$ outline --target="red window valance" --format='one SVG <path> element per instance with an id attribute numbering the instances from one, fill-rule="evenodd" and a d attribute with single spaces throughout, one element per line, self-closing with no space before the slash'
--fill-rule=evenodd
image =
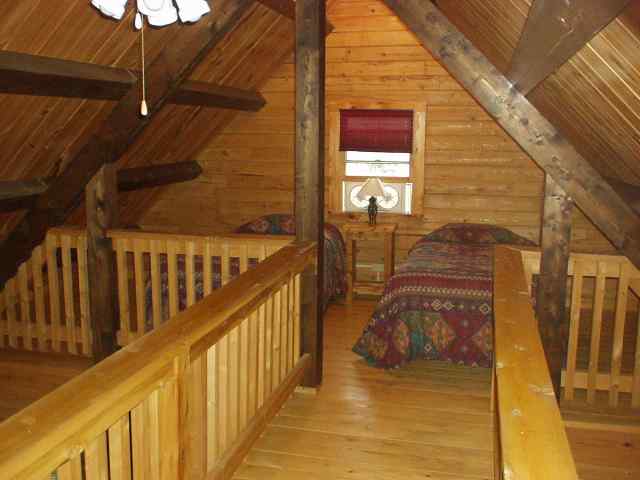
<path id="1" fill-rule="evenodd" d="M 349 151 L 387 152 L 400 153 L 411 153 L 413 144 L 413 110 L 379 110 L 357 109 L 340 110 L 340 151 Z"/>

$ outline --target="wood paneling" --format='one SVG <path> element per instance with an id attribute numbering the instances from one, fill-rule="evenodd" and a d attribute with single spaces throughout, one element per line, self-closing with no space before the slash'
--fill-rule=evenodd
<path id="1" fill-rule="evenodd" d="M 424 102 L 427 109 L 424 210 L 423 216 L 392 218 L 399 223 L 396 260 L 401 261 L 418 236 L 445 223 L 457 221 L 498 223 L 534 240 L 538 240 L 544 176 L 534 164 L 485 112 L 429 54 L 380 1 L 340 1 L 327 12 L 335 30 L 327 37 L 326 102 L 354 100 Z M 200 151 L 196 158 L 203 168 L 203 174 L 194 184 L 168 186 L 141 221 L 150 225 L 176 225 L 186 229 L 192 225 L 213 231 L 228 231 L 262 214 L 277 212 L 293 212 L 294 76 L 292 56 L 266 82 L 261 90 L 268 104 L 258 113 L 241 113 Z M 580 212 L 573 214 L 573 247 L 579 250 L 604 252 L 610 250 L 609 244 Z M 383 264 L 382 247 L 362 242 L 362 262 Z M 328 219 L 339 224 L 347 219 L 342 216 L 333 216 Z M 327 176 L 327 185 L 333 180 Z"/>

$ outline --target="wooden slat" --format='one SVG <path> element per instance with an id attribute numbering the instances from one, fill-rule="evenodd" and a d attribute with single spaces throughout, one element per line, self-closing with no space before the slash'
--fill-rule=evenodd
<path id="1" fill-rule="evenodd" d="M 239 430 L 242 431 L 245 427 L 249 419 L 249 385 L 250 381 L 249 370 L 249 323 L 251 317 L 247 317 L 240 323 L 239 340 L 239 403 L 238 407 L 239 415 Z"/>
<path id="2" fill-rule="evenodd" d="M 217 461 L 219 454 L 219 441 L 218 437 L 219 433 L 220 418 L 219 414 L 220 404 L 220 397 L 218 389 L 218 357 L 217 352 L 218 346 L 215 345 L 207 350 L 206 357 L 207 366 L 206 411 L 206 440 L 207 448 L 206 452 L 207 464 L 207 471 L 211 470 Z"/>
<path id="3" fill-rule="evenodd" d="M 129 412 L 108 429 L 109 458 L 110 480 L 131 480 L 131 440 L 130 436 L 131 430 L 129 414 Z"/>
<path id="4" fill-rule="evenodd" d="M 583 281 L 582 270 L 580 262 L 575 262 L 573 270 L 573 282 L 571 298 L 570 320 L 566 368 L 566 376 L 564 390 L 564 398 L 571 401 L 574 397 L 575 376 L 578 346 L 578 337 L 580 329 L 580 320 L 582 300 Z"/>
<path id="5" fill-rule="evenodd" d="M 80 339 L 82 346 L 82 352 L 84 356 L 92 356 L 92 337 L 91 318 L 89 304 L 89 290 L 87 260 L 87 241 L 85 237 L 77 237 L 78 284 L 78 291 L 80 323 Z"/>
<path id="6" fill-rule="evenodd" d="M 4 299 L 6 315 L 8 340 L 8 346 L 14 348 L 18 348 L 18 327 L 16 315 L 15 303 L 16 299 L 15 294 L 15 280 L 11 279 L 6 283 L 4 291 Z"/>
<path id="7" fill-rule="evenodd" d="M 170 480 L 178 478 L 179 471 L 180 451 L 180 441 L 179 434 L 180 422 L 178 404 L 179 406 L 179 391 L 177 379 L 172 379 L 163 385 L 159 393 L 158 407 L 159 429 L 159 450 L 160 456 L 159 467 L 160 471 L 159 480 Z"/>
<path id="8" fill-rule="evenodd" d="M 184 448 L 188 451 L 188 456 L 185 460 L 189 465 L 189 471 L 192 478 L 201 478 L 206 472 L 207 467 L 206 424 L 207 407 L 206 402 L 207 396 L 207 358 L 204 354 L 193 360 L 187 370 L 186 380 L 188 384 L 187 387 L 187 393 L 189 400 L 189 408 L 186 423 L 189 432 L 188 441 Z"/>
<path id="9" fill-rule="evenodd" d="M 287 364 L 287 355 L 289 350 L 288 341 L 289 313 L 289 292 L 288 283 L 281 288 L 281 322 L 280 359 L 279 357 L 281 376 L 284 377 L 288 371 Z"/>
<path id="10" fill-rule="evenodd" d="M 217 384 L 217 397 L 218 401 L 216 423 L 216 449 L 219 455 L 226 450 L 231 442 L 229 435 L 229 424 L 228 420 L 229 404 L 229 387 L 230 377 L 228 351 L 229 347 L 229 336 L 227 335 L 220 339 L 216 346 Z"/>
<path id="11" fill-rule="evenodd" d="M 510 72 L 506 75 L 524 95 L 528 93 L 581 49 L 602 29 L 618 16 L 621 11 L 629 4 L 631 0 L 609 0 L 605 2 L 598 0 L 582 0 L 578 2 L 569 3 L 544 0 L 534 0 L 530 9 L 525 27 L 511 61 Z"/>
<path id="12" fill-rule="evenodd" d="M 73 281 L 73 275 L 71 261 L 71 249 L 72 245 L 70 236 L 65 235 L 61 237 L 61 252 L 62 262 L 63 284 L 64 306 L 65 316 L 66 338 L 67 348 L 70 354 L 78 354 L 77 344 L 75 312 L 74 292 Z"/>
<path id="13" fill-rule="evenodd" d="M 258 365 L 258 320 L 259 316 L 257 311 L 250 315 L 247 321 L 248 325 L 248 375 L 247 383 L 248 387 L 247 397 L 248 411 L 248 419 L 252 418 L 255 413 L 258 409 L 258 374 L 259 370 Z"/>
<path id="14" fill-rule="evenodd" d="M 145 426 L 144 411 L 144 402 L 131 410 L 131 435 L 133 478 L 137 480 L 150 480 L 150 475 L 149 454 L 147 440 L 147 434 L 145 431 Z"/>
<path id="15" fill-rule="evenodd" d="M 159 259 L 160 249 L 159 240 L 150 240 L 150 276 L 152 292 L 152 303 L 153 325 L 154 328 L 158 328 L 163 320 L 162 315 L 161 281 L 160 266 L 160 257 Z"/>
<path id="16" fill-rule="evenodd" d="M 44 284 L 42 272 L 43 260 L 43 246 L 37 246 L 33 252 L 31 265 L 33 269 L 33 284 L 35 311 L 36 331 L 36 335 L 38 339 L 38 350 L 42 352 L 47 350 L 46 330 L 45 319 L 45 305 Z M 1 338 L 0 343 L 1 346 Z"/>
<path id="17" fill-rule="evenodd" d="M 598 262 L 598 270 L 596 278 L 594 297 L 593 311 L 588 370 L 587 397 L 587 403 L 594 404 L 596 397 L 596 383 L 598 372 L 601 333 L 605 291 L 606 283 L 606 266 L 605 262 Z"/>
<path id="18" fill-rule="evenodd" d="M 58 480 L 83 480 L 83 473 L 81 457 L 78 455 L 69 460 L 57 469 L 57 476 Z M 117 477 L 112 480 L 119 480 Z"/>
<path id="19" fill-rule="evenodd" d="M 31 310 L 28 286 L 28 270 L 30 270 L 32 266 L 32 261 L 28 260 L 19 267 L 18 274 L 18 284 L 20 311 L 20 320 L 23 332 L 23 347 L 27 350 L 33 350 L 33 327 L 31 315 Z"/>
<path id="20" fill-rule="evenodd" d="M 137 335 L 143 335 L 146 330 L 146 300 L 145 295 L 146 291 L 145 286 L 145 272 L 143 266 L 143 259 L 144 245 L 141 240 L 135 239 L 132 243 L 134 262 L 134 267 L 136 314 L 136 327 Z"/>
<path id="21" fill-rule="evenodd" d="M 195 286 L 196 288 L 195 275 L 195 246 L 194 242 L 186 242 L 185 269 L 186 295 L 186 302 L 187 308 L 195 303 L 196 299 Z"/>
<path id="22" fill-rule="evenodd" d="M 176 252 L 177 248 L 176 241 L 172 240 L 167 240 L 167 263 L 168 285 L 168 294 L 169 318 L 175 316 L 179 310 L 179 300 L 178 279 L 177 254 Z"/>
<path id="23" fill-rule="evenodd" d="M 94 440 L 90 442 L 84 453 L 85 463 L 85 468 L 86 480 L 109 480 L 109 471 L 107 445 L 107 438 L 105 434 L 101 432 Z"/>
<path id="24" fill-rule="evenodd" d="M 115 244 L 117 267 L 118 290 L 120 325 L 120 332 L 125 345 L 134 339 L 131 330 L 130 310 L 129 299 L 129 290 L 127 252 L 128 241 L 123 239 L 114 240 Z"/>
<path id="25" fill-rule="evenodd" d="M 239 327 L 235 327 L 229 334 L 228 355 L 229 381 L 228 398 L 228 437 L 231 442 L 235 441 L 240 431 L 239 426 L 240 413 L 239 410 L 239 391 L 240 393 L 239 378 L 240 349 L 239 340 Z"/>
<path id="26" fill-rule="evenodd" d="M 58 238 L 54 235 L 48 235 L 46 241 L 47 270 L 48 274 L 48 287 L 49 293 L 51 340 L 51 347 L 54 352 L 60 352 L 61 348 L 60 346 L 61 338 L 60 328 L 61 324 L 60 295 L 58 269 L 56 252 L 58 245 Z"/>
<path id="27" fill-rule="evenodd" d="M 205 246 L 205 250 L 203 256 L 203 293 L 205 297 L 210 294 L 213 288 L 212 256 L 213 248 L 211 239 L 207 239 Z"/>
<path id="28" fill-rule="evenodd" d="M 281 368 L 281 342 L 282 338 L 281 331 L 283 322 L 282 317 L 282 291 L 280 290 L 274 294 L 273 309 L 273 320 L 272 343 L 272 352 L 271 356 L 272 366 L 272 389 L 279 385 L 280 381 L 283 376 Z"/>
<path id="29" fill-rule="evenodd" d="M 274 362 L 273 350 L 274 328 L 274 296 L 267 299 L 265 306 L 265 322 L 266 326 L 265 337 L 265 358 L 264 363 L 265 367 L 264 372 L 264 399 L 266 399 L 275 387 L 274 386 L 273 378 Z"/>
<path id="30" fill-rule="evenodd" d="M 613 335 L 613 345 L 611 363 L 611 385 L 609 391 L 609 405 L 614 407 L 618 405 L 619 395 L 620 371 L 621 373 L 625 324 L 627 309 L 627 301 L 629 284 L 630 266 L 623 265 L 618 284 L 618 290 L 616 300 L 616 308 L 615 323 Z"/>

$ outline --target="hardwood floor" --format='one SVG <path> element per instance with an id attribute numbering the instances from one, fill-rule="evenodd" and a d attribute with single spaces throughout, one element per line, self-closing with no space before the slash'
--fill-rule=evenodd
<path id="1" fill-rule="evenodd" d="M 67 355 L 9 350 L 0 350 L 0 422 L 24 408 L 90 367 L 93 362 L 87 358 Z"/>
<path id="2" fill-rule="evenodd" d="M 489 412 L 490 370 L 455 366 L 438 362 L 417 362 L 403 369 L 388 371 L 371 368 L 350 350 L 373 311 L 375 302 L 355 300 L 351 307 L 332 304 L 325 317 L 325 372 L 323 385 L 317 394 L 296 392 L 260 438 L 236 474 L 236 479 L 284 480 L 293 478 L 366 480 L 389 479 L 475 480 L 491 478 L 493 449 L 492 418 Z"/>

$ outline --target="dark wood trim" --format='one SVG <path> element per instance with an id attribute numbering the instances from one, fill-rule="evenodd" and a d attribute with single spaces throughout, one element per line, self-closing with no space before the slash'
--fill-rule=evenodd
<path id="1" fill-rule="evenodd" d="M 86 63 L 14 52 L 0 51 L 0 93 L 110 100 L 120 100 L 138 80 L 138 72 L 129 70 Z M 186 80 L 182 85 L 167 101 L 174 104 L 233 109 L 241 111 L 257 111 L 265 105 L 265 99 L 257 92 L 222 86 L 199 81 Z"/>
<path id="2" fill-rule="evenodd" d="M 541 246 L 542 254 L 539 278 L 536 295 L 536 304 L 539 329 L 556 395 L 559 399 L 561 384 L 561 374 L 567 345 L 569 322 L 566 309 L 568 269 L 569 265 L 573 202 L 548 174 L 545 180 L 545 189 L 541 235 Z"/>
<path id="3" fill-rule="evenodd" d="M 42 194 L 48 188 L 50 181 L 47 179 L 31 179 L 33 180 L 11 181 L 0 181 L 0 203 L 6 200 L 10 200 Z"/>
<path id="4" fill-rule="evenodd" d="M 529 12 L 525 27 L 511 61 L 510 69 L 507 76 L 522 93 L 526 95 L 578 52 L 601 30 L 618 16 L 632 0 L 582 0 L 571 2 L 552 0 L 534 0 Z"/>
<path id="5" fill-rule="evenodd" d="M 316 267 L 303 272 L 301 284 L 302 342 L 303 352 L 311 355 L 311 364 L 305 375 L 304 386 L 317 387 L 322 381 L 322 360 L 323 340 L 321 295 L 323 282 L 324 168 L 324 118 L 325 30 L 326 20 L 324 0 L 296 0 L 296 87 L 295 110 L 296 125 L 295 142 L 295 198 L 296 240 L 301 241 L 314 241 L 318 243 Z"/>
<path id="6" fill-rule="evenodd" d="M 640 218 L 589 163 L 573 147 L 562 135 L 520 92 L 513 88 L 511 82 L 505 77 L 454 27 L 432 2 L 419 0 L 384 0 L 387 4 L 453 76 L 485 109 L 537 164 L 546 173 L 573 199 L 575 203 L 609 240 L 618 249 L 630 259 L 636 266 L 640 268 Z"/>
<path id="7" fill-rule="evenodd" d="M 96 363 L 116 351 L 117 342 L 116 335 L 119 325 L 116 309 L 117 301 L 117 289 L 115 267 L 115 259 L 111 240 L 107 235 L 108 230 L 118 227 L 118 201 L 115 164 L 106 164 L 101 167 L 86 187 L 87 253 L 88 278 L 89 282 L 89 306 L 93 336 L 93 357 Z"/>
<path id="8" fill-rule="evenodd" d="M 152 165 L 141 167 L 135 167 L 119 170 L 117 173 L 117 183 L 118 191 L 124 192 L 154 187 L 194 180 L 202 174 L 202 167 L 195 161 L 186 161 L 157 165 Z"/>
<path id="9" fill-rule="evenodd" d="M 202 173 L 202 169 L 196 161 L 187 161 L 167 164 L 153 165 L 142 167 L 135 167 L 119 170 L 117 174 L 117 181 L 118 191 L 130 191 L 193 180 Z M 17 181 L 8 181 L 0 182 L 0 212 L 8 212 L 33 207 L 38 196 L 46 192 L 55 179 L 51 178 Z"/>
<path id="10" fill-rule="evenodd" d="M 250 91 L 203 82 L 190 80 L 186 82 L 182 88 L 172 97 L 171 102 L 182 105 L 188 105 L 229 109 L 241 111 L 259 111 L 266 103 L 264 97 L 258 92 Z"/>
<path id="11" fill-rule="evenodd" d="M 39 197 L 33 209 L 22 220 L 0 247 L 0 285 L 15 274 L 18 265 L 28 258 L 33 248 L 42 242 L 48 229 L 61 224 L 80 202 L 86 185 L 104 164 L 116 162 L 138 138 L 158 112 L 176 92 L 203 58 L 238 24 L 254 3 L 250 0 L 222 0 L 217 4 L 216 15 L 207 16 L 195 24 L 181 27 L 180 35 L 176 35 L 147 67 L 147 102 L 149 106 L 149 117 L 141 118 L 139 114 L 140 101 L 138 84 L 133 85 L 117 104 L 103 123 L 85 145 L 68 163 L 61 175 L 57 177 L 45 194 Z"/>

